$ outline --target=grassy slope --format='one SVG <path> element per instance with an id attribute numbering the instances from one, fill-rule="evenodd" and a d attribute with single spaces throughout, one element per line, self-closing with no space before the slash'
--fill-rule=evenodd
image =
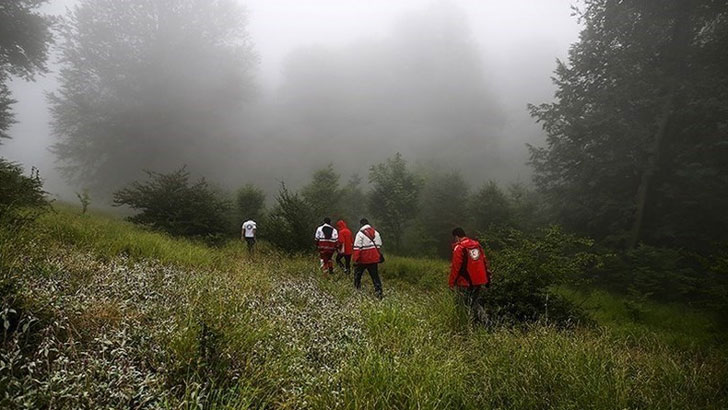
<path id="1" fill-rule="evenodd" d="M 605 294 L 591 295 L 587 302 L 603 327 L 565 331 L 543 324 L 524 329 L 474 330 L 454 308 L 450 294 L 439 286 L 446 267 L 442 262 L 389 257 L 383 275 L 386 297 L 382 303 L 352 289 L 348 280 L 326 280 L 316 271 L 314 257 L 286 258 L 265 247 L 251 260 L 238 242 L 216 249 L 155 233 L 103 216 L 81 216 L 68 208 L 43 217 L 37 226 L 4 248 L 3 265 L 10 266 L 19 295 L 15 304 L 23 310 L 28 330 L 5 338 L 6 351 L 0 369 L 0 387 L 17 402 L 19 396 L 36 406 L 52 404 L 70 407 L 111 405 L 122 407 L 146 403 L 164 407 L 192 407 L 201 402 L 211 407 L 360 408 L 727 408 L 728 363 L 723 350 L 711 346 L 709 324 L 689 313 L 669 311 L 689 326 L 653 326 L 663 315 L 648 320 L 620 312 L 620 300 Z M 19 243 L 27 244 L 20 257 Z M 573 292 L 574 299 L 587 297 Z"/>

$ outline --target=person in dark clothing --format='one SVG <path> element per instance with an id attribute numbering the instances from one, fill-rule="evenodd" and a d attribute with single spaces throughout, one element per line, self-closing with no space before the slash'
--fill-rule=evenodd
<path id="1" fill-rule="evenodd" d="M 377 297 L 381 299 L 383 296 L 382 286 L 378 271 L 378 264 L 382 262 L 383 258 L 380 249 L 382 242 L 380 234 L 371 226 L 365 217 L 360 222 L 362 226 L 358 232 L 354 241 L 353 250 L 353 259 L 355 266 L 354 284 L 357 289 L 361 289 L 361 278 L 365 270 L 369 273 L 373 283 Z"/>

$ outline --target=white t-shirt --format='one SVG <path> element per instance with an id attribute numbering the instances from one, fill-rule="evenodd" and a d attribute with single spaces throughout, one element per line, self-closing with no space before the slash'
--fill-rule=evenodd
<path id="1" fill-rule="evenodd" d="M 257 228 L 257 226 L 256 222 L 252 220 L 247 220 L 249 221 L 244 222 L 241 229 L 245 238 L 254 238 L 255 236 L 255 232 Z"/>

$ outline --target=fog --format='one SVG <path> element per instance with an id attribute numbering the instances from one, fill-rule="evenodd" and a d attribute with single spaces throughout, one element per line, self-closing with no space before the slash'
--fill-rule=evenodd
<path id="1" fill-rule="evenodd" d="M 307 181 L 313 171 L 332 162 L 345 179 L 354 173 L 366 177 L 368 167 L 398 152 L 419 168 L 459 169 L 473 185 L 492 179 L 503 183 L 530 180 L 526 143 L 541 144 L 543 133 L 526 111 L 526 104 L 552 101 L 554 88 L 550 79 L 557 58 L 565 58 L 569 45 L 578 39 L 579 26 L 570 9 L 572 1 L 558 0 L 526 1 L 452 1 L 412 0 L 392 1 L 316 0 L 256 0 L 246 1 L 248 41 L 255 52 L 249 89 L 241 101 L 204 99 L 198 89 L 207 88 L 219 95 L 230 77 L 209 74 L 214 64 L 192 68 L 183 51 L 168 58 L 176 63 L 157 66 L 166 68 L 148 83 L 154 85 L 177 77 L 190 87 L 173 94 L 155 93 L 154 107 L 169 101 L 168 112 L 160 109 L 153 118 L 180 118 L 172 138 L 160 138 L 155 145 L 150 136 L 170 131 L 156 122 L 130 130 L 148 155 L 133 153 L 115 162 L 103 156 L 100 172 L 88 169 L 73 179 L 63 178 L 56 167 L 64 165 L 49 148 L 60 141 L 50 124 L 52 118 L 46 93 L 58 93 L 60 65 L 57 51 L 49 62 L 50 72 L 33 82 L 11 81 L 17 123 L 10 130 L 11 139 L 0 145 L 0 155 L 40 170 L 49 192 L 67 198 L 82 186 L 111 190 L 142 176 L 142 169 L 168 171 L 185 164 L 193 172 L 231 189 L 251 181 L 272 193 L 280 180 L 296 188 Z M 76 2 L 56 0 L 43 7 L 47 13 L 61 15 Z M 145 87 L 136 82 L 127 86 L 143 94 Z M 189 78 L 194 68 L 206 74 L 194 80 Z M 192 118 L 190 113 L 204 113 L 205 117 Z"/>

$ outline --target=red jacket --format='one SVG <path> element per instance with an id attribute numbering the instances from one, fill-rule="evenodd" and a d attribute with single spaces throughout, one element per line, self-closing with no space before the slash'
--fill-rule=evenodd
<path id="1" fill-rule="evenodd" d="M 357 233 L 354 242 L 353 251 L 353 262 L 356 264 L 375 264 L 380 262 L 381 256 L 380 252 L 378 248 L 382 246 L 382 242 L 380 234 L 373 228 L 369 225 L 365 225 Z"/>
<path id="2" fill-rule="evenodd" d="M 466 287 L 489 284 L 490 280 L 489 274 L 487 266 L 488 263 L 482 247 L 479 242 L 469 238 L 464 238 L 452 246 L 453 248 L 451 270 L 449 278 L 449 286 L 452 287 L 456 285 L 460 287 Z"/>
<path id="3" fill-rule="evenodd" d="M 337 249 L 338 249 L 340 254 L 347 255 L 351 255 L 353 251 L 353 241 L 352 234 L 343 220 L 339 220 L 337 223 L 338 237 Z"/>

